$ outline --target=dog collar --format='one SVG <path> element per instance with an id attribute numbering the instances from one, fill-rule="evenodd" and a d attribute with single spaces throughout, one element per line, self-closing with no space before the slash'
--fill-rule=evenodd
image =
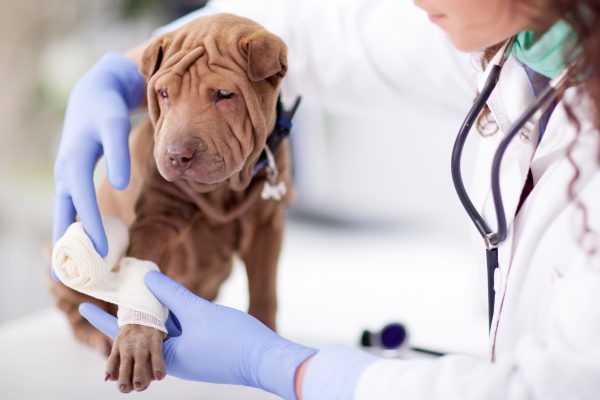
<path id="1" fill-rule="evenodd" d="M 297 97 L 293 106 L 289 109 L 285 109 L 279 96 L 277 103 L 277 119 L 273 130 L 267 140 L 265 147 L 253 169 L 253 177 L 260 171 L 265 168 L 269 169 L 269 173 L 271 174 L 274 166 L 274 155 L 280 147 L 284 139 L 289 136 L 292 126 L 292 120 L 301 102 L 301 97 Z"/>

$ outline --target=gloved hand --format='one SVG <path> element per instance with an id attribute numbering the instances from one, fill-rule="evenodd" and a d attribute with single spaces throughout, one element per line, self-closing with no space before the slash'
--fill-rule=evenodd
<path id="1" fill-rule="evenodd" d="M 121 190 L 128 186 L 130 174 L 130 159 L 128 139 L 130 129 L 129 112 L 140 104 L 144 94 L 145 82 L 137 67 L 133 61 L 117 53 L 110 53 L 101 58 L 78 82 L 71 93 L 65 117 L 63 132 L 55 165 L 55 194 L 53 239 L 54 243 L 62 236 L 78 214 L 85 230 L 100 255 L 104 257 L 109 250 L 97 203 L 93 179 L 93 175 L 96 163 L 104 152 L 108 178 L 112 186 Z"/>
<path id="2" fill-rule="evenodd" d="M 184 379 L 215 383 L 232 384 L 256 387 L 278 395 L 285 399 L 295 399 L 294 379 L 296 370 L 301 363 L 315 353 L 316 350 L 291 342 L 279 336 L 253 317 L 243 312 L 227 307 L 214 304 L 196 296 L 181 285 L 159 272 L 151 271 L 145 275 L 145 283 L 158 299 L 173 312 L 182 330 L 177 329 L 171 320 L 167 325 L 170 337 L 164 342 L 163 351 L 168 374 Z M 80 313 L 97 328 L 113 339 L 118 332 L 116 319 L 93 304 L 85 303 L 80 306 Z"/>

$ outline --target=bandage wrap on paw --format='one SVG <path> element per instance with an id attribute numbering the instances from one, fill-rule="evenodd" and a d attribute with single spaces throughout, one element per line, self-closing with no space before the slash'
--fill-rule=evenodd
<path id="1" fill-rule="evenodd" d="M 168 309 L 157 300 L 144 284 L 144 275 L 151 270 L 159 270 L 154 262 L 141 260 L 131 257 L 122 258 L 129 245 L 128 229 L 120 219 L 112 217 L 104 217 L 103 221 L 109 245 L 109 254 L 103 259 L 96 251 L 80 222 L 72 223 L 62 238 L 58 240 L 54 247 L 52 257 L 52 265 L 56 274 L 63 284 L 81 293 L 118 305 L 118 325 L 136 324 L 151 327 L 166 333 L 165 323 L 168 316 Z"/>

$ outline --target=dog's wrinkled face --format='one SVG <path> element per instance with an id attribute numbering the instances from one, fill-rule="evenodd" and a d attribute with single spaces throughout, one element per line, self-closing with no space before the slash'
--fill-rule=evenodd
<path id="1" fill-rule="evenodd" d="M 280 82 L 287 69 L 285 44 L 277 37 L 250 20 L 227 14 L 221 14 L 196 20 L 177 31 L 157 38 L 145 51 L 142 64 L 142 73 L 148 78 L 148 100 L 150 116 L 155 128 L 154 157 L 160 174 L 168 181 L 186 179 L 207 190 L 227 181 L 232 189 L 243 189 L 251 180 L 251 170 L 263 149 L 268 135 L 275 121 L 275 108 Z"/>

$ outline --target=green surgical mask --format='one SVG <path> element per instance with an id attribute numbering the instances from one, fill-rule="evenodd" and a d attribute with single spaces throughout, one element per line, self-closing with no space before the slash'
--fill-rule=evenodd
<path id="1" fill-rule="evenodd" d="M 516 38 L 513 48 L 512 53 L 518 60 L 533 70 L 551 79 L 556 77 L 566 68 L 565 61 L 565 57 L 577 43 L 576 35 L 568 24 L 564 21 L 560 20 L 544 33 L 540 34 L 532 31 L 527 31 L 519 33 Z M 573 58 L 580 52 L 576 51 L 571 53 Z"/>

